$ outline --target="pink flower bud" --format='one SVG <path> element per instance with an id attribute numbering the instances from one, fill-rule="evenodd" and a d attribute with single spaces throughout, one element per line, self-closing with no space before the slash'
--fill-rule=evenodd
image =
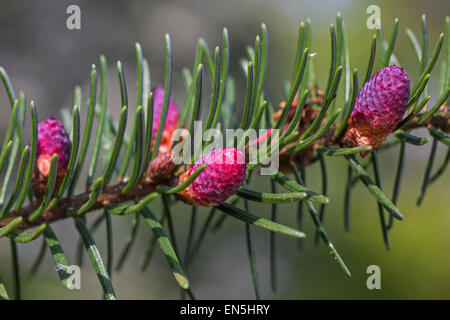
<path id="1" fill-rule="evenodd" d="M 166 121 L 164 127 L 160 145 L 159 152 L 167 152 L 171 149 L 173 142 L 171 139 L 173 132 L 177 129 L 178 125 L 179 117 L 179 110 L 173 99 L 170 99 L 168 109 Z M 153 141 L 155 141 L 158 129 L 161 114 L 164 100 L 164 87 L 155 87 L 151 89 L 154 96 L 154 102 L 153 125 Z"/>
<path id="2" fill-rule="evenodd" d="M 33 178 L 33 189 L 36 195 L 40 196 L 45 193 L 46 185 L 51 165 L 51 159 L 54 154 L 57 154 L 58 158 L 58 164 L 56 189 L 60 184 L 67 170 L 71 152 L 71 142 L 63 124 L 51 117 L 44 121 L 40 122 L 38 128 L 38 134 L 36 162 Z"/>
<path id="3" fill-rule="evenodd" d="M 181 175 L 179 183 L 184 181 L 197 169 L 204 164 L 208 165 L 195 180 L 185 189 L 178 195 L 186 202 L 193 205 L 210 206 L 216 205 L 226 200 L 235 193 L 244 182 L 246 175 L 246 166 L 244 153 L 234 148 L 219 148 L 205 155 L 201 158 L 187 171 Z"/>
<path id="4" fill-rule="evenodd" d="M 388 135 L 393 132 L 398 124 L 402 119 L 407 107 L 410 91 L 410 81 L 406 73 L 401 67 L 393 66 L 388 66 L 378 71 L 363 87 L 357 97 L 348 125 L 343 141 L 345 144 L 353 147 L 367 145 L 371 145 L 376 148 L 383 144 Z M 360 155 L 365 156 L 369 152 L 365 152 Z"/>

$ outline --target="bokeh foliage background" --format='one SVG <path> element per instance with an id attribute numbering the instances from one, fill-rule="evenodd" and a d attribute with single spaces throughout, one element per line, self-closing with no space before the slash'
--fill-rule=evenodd
<path id="1" fill-rule="evenodd" d="M 415 83 L 419 67 L 405 33 L 406 26 L 420 35 L 420 15 L 426 13 L 429 25 L 429 46 L 433 46 L 450 10 L 449 1 L 337 1 L 327 0 L 305 1 L 286 0 L 132 1 L 8 1 L 0 0 L 0 64 L 8 71 L 16 91 L 24 90 L 28 98 L 36 101 L 40 119 L 58 115 L 62 107 L 71 107 L 73 87 L 80 83 L 86 99 L 90 67 L 102 53 L 106 56 L 110 69 L 109 109 L 117 116 L 120 102 L 114 68 L 117 59 L 123 62 L 129 85 L 130 101 L 134 101 L 135 58 L 134 43 L 139 41 L 149 62 L 153 85 L 162 84 L 164 63 L 163 35 L 171 34 L 175 67 L 173 95 L 180 106 L 185 96 L 180 69 L 192 66 L 198 37 L 205 38 L 211 49 L 220 43 L 221 31 L 225 25 L 229 30 L 231 50 L 230 72 L 236 80 L 238 117 L 242 106 L 244 86 L 238 60 L 245 55 L 245 45 L 252 44 L 262 22 L 267 23 L 269 34 L 269 61 L 265 89 L 273 104 L 284 100 L 283 81 L 290 77 L 294 58 L 298 24 L 309 16 L 313 26 L 313 46 L 315 69 L 320 83 L 324 86 L 329 68 L 329 24 L 334 23 L 337 11 L 342 12 L 347 28 L 352 66 L 365 71 L 373 31 L 366 28 L 366 7 L 372 4 L 380 5 L 384 32 L 389 35 L 395 16 L 400 20 L 399 35 L 394 53 Z M 343 228 L 343 197 L 347 170 L 343 159 L 328 159 L 330 199 L 324 225 L 353 275 L 349 280 L 334 262 L 322 244 L 317 247 L 313 245 L 314 226 L 305 216 L 307 238 L 302 252 L 298 251 L 296 241 L 279 235 L 279 288 L 277 294 L 270 292 L 269 271 L 269 233 L 259 230 L 254 230 L 257 264 L 263 298 L 320 299 L 450 299 L 450 219 L 449 200 L 450 192 L 449 171 L 431 186 L 421 207 L 415 205 L 419 192 L 431 143 L 421 147 L 407 146 L 405 174 L 398 204 L 405 217 L 405 221 L 396 223 L 391 234 L 391 251 L 387 252 L 383 246 L 376 203 L 364 187 L 357 186 L 352 194 L 351 231 L 347 234 Z M 223 298 L 236 299 L 254 298 L 246 251 L 244 225 L 229 218 L 225 227 L 214 234 L 209 234 L 189 273 L 193 291 L 199 299 Z M 113 273 L 113 282 L 119 299 L 179 298 L 179 291 L 163 257 L 157 249 L 149 269 L 144 273 L 139 272 L 139 263 L 150 236 L 148 228 L 141 224 L 137 242 L 126 265 L 120 273 Z M 23 278 L 23 297 L 30 299 L 99 299 L 101 290 L 95 274 L 87 260 L 82 268 L 82 290 L 67 291 L 56 279 L 52 271 L 53 261 L 48 254 L 37 276 L 31 279 L 28 272 L 40 246 L 40 240 L 19 247 Z M 54 229 L 62 243 L 70 263 L 74 261 L 77 238 L 72 220 L 56 223 Z M 381 154 L 382 181 L 385 192 L 391 195 L 398 149 Z M 115 254 L 117 258 L 129 231 L 131 218 L 113 217 Z M 177 203 L 174 216 L 179 243 L 183 249 L 188 226 L 190 209 Z M 0 239 L 0 272 L 8 286 L 12 286 L 8 241 Z M 373 263 L 381 267 L 382 289 L 370 291 L 366 287 L 366 268 Z M 81 7 L 81 30 L 71 31 L 66 28 L 66 7 L 75 3 Z M 2 137 L 6 129 L 10 108 L 5 92 L 0 89 L 0 128 Z M 280 205 L 280 221 L 296 226 L 296 205 Z M 314 165 L 307 170 L 307 184 L 319 191 L 321 187 L 318 166 Z M 256 205 L 250 208 L 257 214 L 268 218 L 271 206 Z M 430 90 L 436 93 L 441 57 L 432 75 Z M 105 249 L 105 233 L 102 227 L 96 234 L 96 242 Z M 263 190 L 269 186 L 267 178 L 260 178 L 254 186 Z M 440 164 L 446 151 L 441 144 L 435 163 Z M 206 218 L 207 210 L 200 210 L 200 219 Z M 211 98 L 207 88 L 204 104 Z M 160 213 L 160 205 L 156 204 L 154 211 Z M 91 222 L 97 214 L 87 216 Z"/>

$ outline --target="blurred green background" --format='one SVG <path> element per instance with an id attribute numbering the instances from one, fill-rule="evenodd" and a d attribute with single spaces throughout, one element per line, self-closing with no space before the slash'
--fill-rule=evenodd
<path id="1" fill-rule="evenodd" d="M 135 69 L 134 42 L 140 42 L 150 65 L 153 86 L 163 82 L 163 35 L 170 32 L 174 54 L 174 71 L 173 96 L 180 105 L 185 97 L 180 69 L 192 66 L 198 37 L 204 37 L 211 48 L 221 43 L 221 31 L 225 26 L 229 29 L 231 45 L 230 72 L 237 82 L 237 101 L 238 117 L 242 105 L 243 77 L 239 67 L 239 59 L 245 56 L 245 46 L 253 43 L 261 22 L 266 22 L 269 33 L 269 61 L 265 89 L 273 104 L 284 99 L 283 82 L 292 73 L 299 22 L 308 17 L 312 19 L 314 63 L 319 82 L 324 87 L 329 67 L 329 25 L 335 22 L 337 10 L 342 13 L 347 27 L 352 68 L 365 70 L 373 31 L 366 28 L 366 8 L 373 4 L 379 5 L 385 34 L 390 34 L 394 17 L 399 17 L 400 25 L 395 54 L 415 84 L 419 67 L 405 33 L 406 26 L 420 35 L 420 16 L 426 13 L 429 24 L 429 46 L 433 47 L 450 10 L 449 1 L 325 1 L 216 0 L 202 1 L 36 1 L 1 1 L 0 6 L 0 63 L 8 72 L 16 91 L 23 90 L 28 98 L 36 101 L 40 119 L 59 115 L 59 110 L 70 107 L 74 85 L 81 85 L 86 99 L 90 67 L 104 53 L 109 63 L 109 109 L 117 117 L 120 103 L 114 65 L 119 58 L 123 63 L 128 81 L 130 102 L 135 100 Z M 449 171 L 431 186 L 421 207 L 415 205 L 419 192 L 431 143 L 422 147 L 407 146 L 405 171 L 398 205 L 405 217 L 404 222 L 396 222 L 391 235 L 391 251 L 387 252 L 383 246 L 376 203 L 366 189 L 359 184 L 352 193 L 351 232 L 343 230 L 343 197 L 347 169 L 343 159 L 328 159 L 330 202 L 326 210 L 325 226 L 333 242 L 352 272 L 350 280 L 344 275 L 322 244 L 314 246 L 314 226 L 306 214 L 304 250 L 300 253 L 295 240 L 278 235 L 279 291 L 274 295 L 270 289 L 269 264 L 269 234 L 265 231 L 254 229 L 257 266 L 263 298 L 286 299 L 450 299 L 450 258 Z M 208 234 L 198 256 L 188 272 L 193 291 L 199 299 L 250 299 L 254 297 L 246 251 L 244 224 L 229 218 L 222 230 Z M 164 258 L 158 249 L 146 273 L 139 272 L 139 264 L 151 234 L 147 226 L 141 223 L 138 239 L 123 270 L 112 277 L 118 297 L 124 299 L 170 299 L 179 297 L 179 291 Z M 82 271 L 82 290 L 68 291 L 56 279 L 53 272 L 54 265 L 49 253 L 35 278 L 30 278 L 29 271 L 40 247 L 40 239 L 28 245 L 19 245 L 24 299 L 97 299 L 101 297 L 100 285 L 86 255 Z M 70 263 L 74 263 L 78 238 L 72 221 L 66 220 L 54 224 L 54 229 L 62 243 Z M 381 154 L 382 183 L 387 195 L 391 195 L 398 150 L 394 149 Z M 180 203 L 176 205 L 174 215 L 179 245 L 183 251 L 189 222 L 190 208 Z M 131 219 L 127 217 L 113 217 L 115 255 L 117 259 L 129 232 Z M 0 273 L 12 294 L 9 242 L 3 239 L 0 243 Z M 81 30 L 71 31 L 66 28 L 66 7 L 75 3 L 81 7 Z M 366 286 L 368 265 L 378 265 L 381 269 L 381 290 L 368 290 Z M 10 109 L 5 92 L 0 89 L 0 128 L 4 136 Z M 280 205 L 280 221 L 296 227 L 296 205 Z M 307 170 L 307 184 L 317 191 L 321 190 L 319 169 L 315 164 Z M 436 97 L 439 73 L 436 67 L 429 84 L 433 102 Z M 270 206 L 251 205 L 253 213 L 267 218 L 270 214 Z M 104 225 L 94 236 L 106 255 Z M 254 189 L 267 190 L 267 177 L 254 182 Z M 440 144 L 434 168 L 442 162 L 446 149 Z M 208 210 L 199 210 L 200 222 L 206 217 Z M 208 103 L 212 93 L 206 89 L 204 102 Z M 153 209 L 158 215 L 161 211 L 158 202 Z M 99 213 L 87 216 L 91 223 Z M 418 130 L 416 135 L 426 135 L 426 130 Z M 29 127 L 25 133 L 30 136 Z"/>

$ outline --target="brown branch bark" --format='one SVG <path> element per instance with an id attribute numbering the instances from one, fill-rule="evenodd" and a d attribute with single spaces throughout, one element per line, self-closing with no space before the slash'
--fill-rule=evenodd
<path id="1" fill-rule="evenodd" d="M 408 122 L 405 126 L 404 130 L 408 131 L 414 129 L 422 127 L 428 127 L 426 128 L 434 127 L 441 130 L 445 133 L 450 133 L 450 114 L 448 110 L 449 106 L 443 105 L 440 111 L 434 114 L 429 120 L 422 124 L 419 124 L 418 119 L 420 118 L 415 117 Z"/>
<path id="2" fill-rule="evenodd" d="M 144 197 L 150 193 L 156 191 L 156 187 L 160 184 L 168 184 L 173 177 L 158 177 L 164 167 L 161 161 L 156 161 L 158 157 L 150 164 L 149 173 L 153 171 L 155 176 L 148 179 L 142 180 L 132 189 L 126 194 L 120 193 L 126 183 L 122 182 L 112 186 L 105 187 L 102 193 L 93 206 L 89 209 L 87 213 L 104 208 L 108 204 L 117 204 L 129 201 L 138 200 Z M 27 219 L 39 206 L 38 202 L 33 203 L 20 210 L 15 210 L 9 213 L 6 218 L 0 221 L 0 227 L 3 227 L 20 215 L 24 218 L 17 229 L 22 230 L 31 228 L 44 223 L 49 224 L 69 217 L 68 215 L 69 209 L 79 207 L 88 201 L 91 192 L 85 192 L 81 194 L 61 199 L 56 206 L 48 209 L 38 218 L 32 222 Z M 450 116 L 448 112 L 448 105 L 443 108 L 423 124 L 418 124 L 418 117 L 413 118 L 405 127 L 404 130 L 410 130 L 422 127 L 428 127 L 433 126 L 446 133 L 450 133 Z M 319 139 L 313 148 L 324 145 L 328 145 L 338 143 L 333 134 L 327 134 L 323 138 Z"/>
<path id="3" fill-rule="evenodd" d="M 80 207 L 89 200 L 90 192 L 85 192 L 81 194 L 61 199 L 56 206 L 48 209 L 38 218 L 30 223 L 27 218 L 39 207 L 40 203 L 36 201 L 20 210 L 14 210 L 7 217 L 0 221 L 0 227 L 4 226 L 17 217 L 21 216 L 24 218 L 17 228 L 20 230 L 31 228 L 44 223 L 49 224 L 53 222 L 68 218 L 68 209 Z M 152 192 L 156 191 L 157 184 L 152 181 L 142 181 L 126 194 L 121 193 L 122 188 L 126 185 L 126 182 L 122 182 L 112 186 L 108 186 L 104 188 L 103 192 L 99 197 L 96 202 L 88 211 L 88 212 L 97 210 L 103 208 L 108 204 L 121 203 L 142 198 Z"/>

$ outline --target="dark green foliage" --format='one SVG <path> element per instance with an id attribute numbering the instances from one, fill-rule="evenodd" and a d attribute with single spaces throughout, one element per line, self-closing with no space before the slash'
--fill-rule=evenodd
<path id="1" fill-rule="evenodd" d="M 121 98 L 120 117 L 117 123 L 111 117 L 107 99 L 106 57 L 100 56 L 100 81 L 98 85 L 96 66 L 92 66 L 88 107 L 83 110 L 80 87 L 75 87 L 72 113 L 66 111 L 61 114 L 67 129 L 71 131 L 72 147 L 68 168 L 60 187 L 56 191 L 57 156 L 53 155 L 46 191 L 38 206 L 31 190 L 32 177 L 36 158 L 38 117 L 34 101 L 30 105 L 32 134 L 30 146 L 25 146 L 22 128 L 26 114 L 24 92 L 17 99 L 7 72 L 0 66 L 0 75 L 12 109 L 10 120 L 0 152 L 0 172 L 2 179 L 0 194 L 0 238 L 7 237 L 11 244 L 11 257 L 14 280 L 14 295 L 9 295 L 0 277 L 0 299 L 21 298 L 19 260 L 16 243 L 29 243 L 42 235 L 43 241 L 31 274 L 36 272 L 48 247 L 57 266 L 63 267 L 69 264 L 59 241 L 50 226 L 42 221 L 42 215 L 62 203 L 74 201 L 80 194 L 77 185 L 85 162 L 89 161 L 84 189 L 85 201 L 70 205 L 63 216 L 75 219 L 75 228 L 80 236 L 77 263 L 81 264 L 83 244 L 94 267 L 106 299 L 117 299 L 111 279 L 112 265 L 120 272 L 138 236 L 138 229 L 142 220 L 149 226 L 151 235 L 147 249 L 142 255 L 141 271 L 146 270 L 157 243 L 166 258 L 168 265 L 183 293 L 194 299 L 187 273 L 211 227 L 216 232 L 229 216 L 244 223 L 250 270 L 256 298 L 261 298 L 252 231 L 254 226 L 270 232 L 270 274 L 272 291 L 277 291 L 277 233 L 302 240 L 306 235 L 300 230 L 277 222 L 285 202 L 299 203 L 301 225 L 307 211 L 316 229 L 315 242 L 321 240 L 345 274 L 350 276 L 350 271 L 332 243 L 324 225 L 328 186 L 326 157 L 340 157 L 348 163 L 348 178 L 345 191 L 344 226 L 349 231 L 351 189 L 360 180 L 377 201 L 383 240 L 387 249 L 394 219 L 402 220 L 403 216 L 397 206 L 405 157 L 405 143 L 421 146 L 429 141 L 429 137 L 418 137 L 410 132 L 414 128 L 427 125 L 433 141 L 418 202 L 422 202 L 429 185 L 445 173 L 450 157 L 450 150 L 438 169 L 433 170 L 438 144 L 448 148 L 450 137 L 429 120 L 438 114 L 448 119 L 448 114 L 439 109 L 448 101 L 450 77 L 450 18 L 446 19 L 445 32 L 438 37 L 431 59 L 427 60 L 428 40 L 426 17 L 422 16 L 422 39 L 421 44 L 409 28 L 407 33 L 420 66 L 420 74 L 411 91 L 407 114 L 383 147 L 373 150 L 371 146 L 348 148 L 340 142 L 360 88 L 372 75 L 376 55 L 384 67 L 397 61 L 394 52 L 400 24 L 396 18 L 389 41 L 385 41 L 382 30 L 372 37 L 363 83 L 359 83 L 358 70 L 351 67 L 347 35 L 343 18 L 339 13 L 335 25 L 330 26 L 331 53 L 329 70 L 322 101 L 313 106 L 319 112 L 299 135 L 303 112 L 314 95 L 319 86 L 315 78 L 311 53 L 311 21 L 300 24 L 292 78 L 288 84 L 286 103 L 277 120 L 273 120 L 274 104 L 263 89 L 268 61 L 268 30 L 263 23 L 253 45 L 247 48 L 247 56 L 242 62 L 246 82 L 245 93 L 238 105 L 243 111 L 242 120 L 235 117 L 236 102 L 234 81 L 229 74 L 229 38 L 227 28 L 222 31 L 222 46 L 216 46 L 212 56 L 203 38 L 199 40 L 193 68 L 183 70 L 186 96 L 181 113 L 179 127 L 185 127 L 192 133 L 195 121 L 201 119 L 204 91 L 203 82 L 208 76 L 212 84 L 211 101 L 204 131 L 221 125 L 246 130 L 272 127 L 278 129 L 287 128 L 267 151 L 276 146 L 289 155 L 312 149 L 311 162 L 320 161 L 322 194 L 317 193 L 304 184 L 305 163 L 288 162 L 293 178 L 278 172 L 270 175 L 271 192 L 262 192 L 250 183 L 251 173 L 265 163 L 264 155 L 257 158 L 258 162 L 247 166 L 247 182 L 231 198 L 211 209 L 202 226 L 198 229 L 198 218 L 203 212 L 192 206 L 189 231 L 182 261 L 177 241 L 171 207 L 178 193 L 189 187 L 207 166 L 202 164 L 188 179 L 177 185 L 157 184 L 151 192 L 131 198 L 121 198 L 137 190 L 144 184 L 149 163 L 158 155 L 171 96 L 173 73 L 171 39 L 165 34 L 165 58 L 164 97 L 158 127 L 153 128 L 154 97 L 150 90 L 150 70 L 140 45 L 136 43 L 137 73 L 137 97 L 132 128 L 128 134 L 126 128 L 129 106 L 127 85 L 122 64 L 117 61 L 117 72 Z M 383 191 L 377 157 L 380 153 L 400 143 L 398 166 L 391 201 Z M 111 215 L 132 215 L 131 231 L 118 258 L 114 261 L 112 225 Z M 443 45 L 446 52 L 440 87 L 433 106 L 429 106 L 428 82 Z M 92 234 L 106 220 L 107 259 L 105 264 Z M 252 214 L 252 201 L 267 204 L 272 208 L 270 220 Z M 150 208 L 157 197 L 163 202 L 163 212 L 158 220 Z M 85 214 L 100 209 L 101 214 L 90 228 L 86 227 Z M 110 203 L 101 198 L 109 191 L 125 201 Z M 30 232 L 22 230 L 21 224 L 34 222 L 37 228 Z M 357 160 L 358 153 L 372 151 L 366 162 Z M 60 278 L 66 287 L 67 273 L 64 268 L 58 268 Z M 102 162 L 99 156 L 107 142 L 112 148 L 106 151 L 106 160 Z M 80 127 L 80 110 L 86 117 L 82 139 Z M 342 110 L 337 100 L 340 85 L 344 92 Z M 298 99 L 297 109 L 290 115 L 296 95 Z M 27 208 L 34 209 L 27 215 L 19 215 Z M 373 176 L 368 173 L 368 165 L 373 165 Z M 91 133 L 95 121 L 97 125 L 94 138 Z M 102 90 L 97 98 L 97 86 Z M 202 138 L 211 138 L 203 132 Z M 17 176 L 10 182 L 14 172 Z"/>

